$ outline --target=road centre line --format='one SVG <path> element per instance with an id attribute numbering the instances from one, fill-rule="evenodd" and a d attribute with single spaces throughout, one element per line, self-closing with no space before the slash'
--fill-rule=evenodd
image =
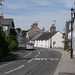
<path id="1" fill-rule="evenodd" d="M 37 49 L 38 53 L 35 57 L 37 57 L 40 53 L 39 49 L 38 51 Z"/>
<path id="2" fill-rule="evenodd" d="M 26 65 L 23 65 L 19 67 L 9 71 L 3 74 L 7 74 L 17 70 L 25 66 Z"/>
<path id="3" fill-rule="evenodd" d="M 32 58 L 32 59 L 27 62 L 29 63 L 35 58 Z"/>
<path id="4" fill-rule="evenodd" d="M 10 64 L 14 62 L 10 62 L 7 64 L 1 65 L 0 68 L 1 68 Z"/>
<path id="5" fill-rule="evenodd" d="M 39 49 L 38 51 L 37 49 L 38 53 L 35 57 L 37 57 L 40 53 Z M 29 63 L 33 60 L 35 59 L 33 57 L 32 59 L 27 62 Z"/>
<path id="6" fill-rule="evenodd" d="M 24 58 L 30 55 L 31 54 L 33 53 L 31 52 L 29 53 L 28 54 L 24 56 Z"/>
<path id="7" fill-rule="evenodd" d="M 37 57 L 40 53 L 39 49 L 38 51 L 37 49 L 38 53 L 35 57 Z M 33 60 L 35 59 L 33 57 L 32 59 L 27 62 L 29 63 Z"/>

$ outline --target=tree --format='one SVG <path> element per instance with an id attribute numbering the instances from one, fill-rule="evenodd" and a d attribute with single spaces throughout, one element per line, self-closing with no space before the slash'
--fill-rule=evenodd
<path id="1" fill-rule="evenodd" d="M 21 28 L 19 28 L 15 29 L 18 31 L 19 34 L 21 32 Z"/>
<path id="2" fill-rule="evenodd" d="M 5 0 L 0 0 L 0 6 L 3 6 L 2 2 Z"/>
<path id="3" fill-rule="evenodd" d="M 0 29 L 0 47 L 3 51 L 3 55 L 7 55 L 8 51 L 9 52 L 7 40 L 6 42 L 6 34 L 2 31 L 4 30 Z"/>
<path id="4" fill-rule="evenodd" d="M 17 38 L 16 34 L 17 35 L 16 31 L 14 29 L 10 29 L 10 33 L 9 34 L 6 38 L 7 41 L 9 45 L 8 44 L 8 48 L 11 50 L 15 50 L 13 49 L 17 48 L 18 44 Z"/>
<path id="5" fill-rule="evenodd" d="M 22 30 L 23 37 L 24 36 L 26 35 L 26 31 L 24 30 Z"/>

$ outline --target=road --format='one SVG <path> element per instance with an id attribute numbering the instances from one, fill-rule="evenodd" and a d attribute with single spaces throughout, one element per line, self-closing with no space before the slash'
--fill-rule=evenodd
<path id="1" fill-rule="evenodd" d="M 1 62 L 4 63 L 0 65 L 0 75 L 53 75 L 59 62 L 61 58 L 62 54 L 56 51 L 47 49 L 45 48 L 35 48 L 35 50 L 25 50 L 24 45 L 21 45 L 18 56 L 17 55 L 16 59 L 9 61 L 5 61 Z M 12 56 L 11 59 L 13 58 Z"/>

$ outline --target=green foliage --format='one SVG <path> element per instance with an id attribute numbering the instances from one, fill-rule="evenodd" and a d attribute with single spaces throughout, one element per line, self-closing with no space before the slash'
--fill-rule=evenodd
<path id="1" fill-rule="evenodd" d="M 2 48 L 5 44 L 6 40 L 5 42 L 5 34 L 2 30 L 1 28 L 0 31 L 0 47 Z"/>
<path id="2" fill-rule="evenodd" d="M 7 54 L 12 55 L 17 52 L 12 51 Z"/>
<path id="3" fill-rule="evenodd" d="M 9 45 L 8 46 L 9 49 L 11 50 L 15 49 L 18 45 L 16 34 L 17 36 L 17 34 L 14 29 L 10 29 L 10 33 L 6 38 L 7 41 Z"/>
<path id="4" fill-rule="evenodd" d="M 26 31 L 24 30 L 22 30 L 22 34 L 25 36 L 26 35 Z"/>
<path id="5" fill-rule="evenodd" d="M 16 34 L 15 30 L 11 29 L 10 32 L 10 34 L 8 36 L 3 32 L 1 28 L 0 29 L 0 48 L 2 48 L 3 52 L 4 57 L 5 56 L 9 53 L 7 52 L 10 52 L 10 50 L 14 50 L 18 45 Z"/>
<path id="6" fill-rule="evenodd" d="M 21 28 L 19 28 L 15 29 L 18 31 L 19 34 L 21 32 Z"/>
<path id="7" fill-rule="evenodd" d="M 68 43 L 68 39 L 65 35 L 65 40 L 64 45 L 65 47 L 64 48 L 65 50 L 69 48 Z"/>
<path id="8" fill-rule="evenodd" d="M 16 36 L 17 34 L 15 30 L 16 29 L 10 29 L 10 34 Z"/>
<path id="9" fill-rule="evenodd" d="M 0 6 L 3 6 L 2 2 L 5 0 L 0 0 Z"/>
<path id="10" fill-rule="evenodd" d="M 15 50 L 13 49 L 17 48 L 17 42 L 13 41 L 11 41 L 9 46 L 7 47 L 11 50 Z"/>
<path id="11" fill-rule="evenodd" d="M 68 48 L 67 51 L 70 52 L 71 52 L 71 48 Z"/>
<path id="12" fill-rule="evenodd" d="M 7 40 L 6 42 L 6 36 L 4 32 L 3 33 L 2 29 L 0 29 L 0 49 L 1 47 L 3 51 L 3 55 L 5 55 L 9 52 Z"/>

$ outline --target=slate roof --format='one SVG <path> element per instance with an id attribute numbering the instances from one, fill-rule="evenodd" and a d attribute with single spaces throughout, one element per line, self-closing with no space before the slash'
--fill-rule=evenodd
<path id="1" fill-rule="evenodd" d="M 11 25 L 13 21 L 13 19 L 0 19 L 1 20 L 1 24 L 4 25 Z"/>
<path id="2" fill-rule="evenodd" d="M 52 32 L 46 32 L 44 33 L 35 40 L 48 40 L 49 39 L 57 33 L 59 31 L 55 31 L 55 32 L 50 33 Z"/>
<path id="3" fill-rule="evenodd" d="M 36 29 L 39 31 L 40 31 L 42 30 L 38 27 L 33 27 L 35 28 L 30 28 L 30 29 L 26 31 L 28 31 Z"/>
<path id="4" fill-rule="evenodd" d="M 35 40 L 42 35 L 42 33 L 38 33 L 40 34 L 37 34 L 30 40 L 33 41 Z"/>

